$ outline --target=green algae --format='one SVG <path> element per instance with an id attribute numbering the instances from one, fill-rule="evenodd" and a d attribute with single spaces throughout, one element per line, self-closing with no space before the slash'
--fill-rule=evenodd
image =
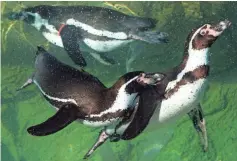
<path id="1" fill-rule="evenodd" d="M 30 126 L 37 124 L 52 116 L 55 112 L 45 100 L 35 86 L 30 86 L 26 89 L 19 92 L 14 91 L 30 76 L 34 69 L 33 62 L 37 45 L 42 45 L 48 49 L 54 56 L 67 63 L 73 65 L 71 61 L 66 55 L 64 50 L 54 46 L 46 41 L 41 34 L 31 27 L 21 22 L 10 22 L 3 16 L 6 12 L 17 11 L 26 6 L 34 6 L 47 3 L 46 2 L 1 2 L 1 12 L 2 16 L 1 25 L 1 43 L 2 69 L 1 73 L 2 87 L 1 107 L 2 118 L 1 122 L 2 142 L 2 161 L 57 161 L 82 160 L 83 156 L 92 145 L 97 137 L 100 129 L 89 128 L 77 122 L 75 122 L 61 131 L 53 135 L 45 137 L 34 137 L 29 135 L 26 130 Z M 237 123 L 236 119 L 237 113 L 236 106 L 237 102 L 237 72 L 236 68 L 237 56 L 236 39 L 237 33 L 234 29 L 236 25 L 232 25 L 235 26 L 229 30 L 215 43 L 211 49 L 211 62 L 210 85 L 202 100 L 207 126 L 209 145 L 208 152 L 204 153 L 201 148 L 198 136 L 194 129 L 190 120 L 185 116 L 177 122 L 175 127 L 167 127 L 167 129 L 162 129 L 156 130 L 150 133 L 143 133 L 133 140 L 129 141 L 122 141 L 115 143 L 108 142 L 99 148 L 89 160 L 92 161 L 105 161 L 109 160 L 120 161 L 143 161 L 147 160 L 188 161 L 229 161 L 236 160 L 237 138 Z M 163 71 L 172 67 L 178 64 L 182 57 L 184 41 L 191 29 L 203 23 L 212 22 L 227 18 L 231 20 L 233 24 L 237 23 L 236 2 L 65 2 L 47 2 L 51 5 L 86 5 L 101 6 L 115 9 L 131 15 L 145 16 L 158 19 L 158 28 L 162 31 L 167 31 L 170 35 L 170 45 L 144 45 L 143 53 L 137 57 L 135 61 L 131 64 L 134 70 L 157 71 Z M 97 76 L 108 86 L 112 85 L 120 75 L 126 72 L 126 64 L 125 59 L 127 55 L 127 47 L 120 50 L 112 52 L 112 54 L 121 65 L 109 67 L 105 66 L 88 57 L 88 67 L 87 71 Z"/>

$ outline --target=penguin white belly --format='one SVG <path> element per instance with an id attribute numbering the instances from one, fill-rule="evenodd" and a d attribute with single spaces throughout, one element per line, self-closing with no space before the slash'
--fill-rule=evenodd
<path id="1" fill-rule="evenodd" d="M 162 101 L 160 109 L 157 109 L 152 117 L 151 121 L 152 125 L 154 123 L 156 127 L 159 124 L 163 124 L 172 121 L 176 120 L 180 117 L 186 114 L 191 110 L 196 107 L 197 104 L 200 99 L 200 97 L 204 90 L 206 82 L 206 79 L 200 79 L 192 83 L 191 83 L 184 85 L 179 88 L 177 92 L 174 93 L 171 97 L 166 100 Z"/>
<path id="2" fill-rule="evenodd" d="M 96 51 L 101 52 L 109 52 L 117 48 L 125 45 L 128 44 L 128 43 L 134 41 L 132 40 L 110 40 L 104 41 L 94 40 L 86 38 L 85 40 L 84 38 L 84 43 L 91 48 Z"/>
<path id="3" fill-rule="evenodd" d="M 129 126 L 130 124 L 133 120 L 137 111 L 138 107 L 138 105 L 139 97 L 137 97 L 135 101 L 134 100 L 134 104 L 131 107 L 133 108 L 134 106 L 134 110 L 132 114 L 129 119 L 130 120 L 128 120 L 124 123 L 117 127 L 116 126 L 118 125 L 118 123 L 122 123 L 119 121 L 122 121 L 122 119 L 118 121 L 117 124 L 116 124 L 111 125 L 106 128 L 106 133 L 110 135 L 114 134 L 115 132 L 115 128 L 116 128 L 116 134 L 122 135 Z"/>
<path id="4" fill-rule="evenodd" d="M 64 48 L 63 43 L 61 37 L 62 36 L 60 36 L 56 33 L 44 32 L 42 33 L 45 38 L 51 43 L 60 47 Z"/>
<path id="5" fill-rule="evenodd" d="M 117 48 L 125 45 L 134 40 L 114 40 L 102 41 L 87 39 L 88 38 L 84 39 L 84 43 L 89 47 L 96 51 L 101 52 L 109 52 Z M 58 46 L 64 48 L 63 43 L 61 38 L 62 37 L 55 33 L 43 32 L 43 36 L 51 43 Z"/>

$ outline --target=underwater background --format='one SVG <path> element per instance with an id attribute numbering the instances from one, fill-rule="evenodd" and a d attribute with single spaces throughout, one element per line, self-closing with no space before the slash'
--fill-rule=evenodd
<path id="1" fill-rule="evenodd" d="M 129 71 L 142 70 L 150 72 L 162 72 L 179 64 L 182 58 L 186 38 L 191 30 L 205 23 L 219 22 L 221 20 L 227 19 L 232 22 L 232 26 L 224 32 L 210 50 L 210 63 L 211 69 L 208 88 L 201 102 L 204 112 L 207 128 L 209 147 L 207 153 L 203 152 L 196 132 L 188 115 L 183 117 L 172 125 L 147 133 L 143 133 L 131 141 L 120 141 L 116 143 L 107 142 L 95 151 L 88 160 L 93 161 L 213 161 L 237 161 L 237 155 L 237 33 L 237 2 L 122 2 L 95 2 L 1 2 L 1 101 L 1 147 L 2 161 L 77 161 L 82 160 L 83 156 L 92 145 L 97 137 L 100 129 L 91 128 L 76 122 L 55 134 L 44 137 L 33 137 L 26 132 L 27 127 L 37 124 L 53 115 L 55 111 L 43 97 L 36 86 L 31 86 L 24 90 L 16 92 L 17 88 L 22 85 L 34 70 L 34 59 L 37 45 L 42 45 L 52 54 L 65 63 L 74 65 L 63 49 L 51 44 L 34 28 L 20 21 L 13 22 L 8 20 L 5 14 L 14 11 L 18 11 L 25 7 L 34 6 L 42 4 L 49 5 L 88 5 L 106 7 L 121 11 L 127 14 L 158 19 L 157 28 L 168 33 L 170 40 L 168 44 L 151 45 L 141 42 L 137 42 L 110 53 L 112 57 L 116 59 L 119 64 L 112 66 L 105 66 L 89 56 L 85 55 L 88 65 L 85 70 L 96 76 L 107 86 L 112 85 L 120 76 Z"/>

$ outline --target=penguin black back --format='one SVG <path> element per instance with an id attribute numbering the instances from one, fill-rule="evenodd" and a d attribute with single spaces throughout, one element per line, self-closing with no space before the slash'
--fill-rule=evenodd
<path id="1" fill-rule="evenodd" d="M 155 19 L 130 16 L 118 11 L 106 8 L 93 6 L 56 6 L 41 5 L 37 6 L 31 7 L 25 9 L 26 12 L 37 13 L 41 15 L 43 19 L 49 19 L 50 22 L 55 25 L 54 21 L 57 19 L 58 22 L 64 22 L 68 19 L 74 17 L 82 22 L 86 23 L 87 24 L 96 28 L 100 28 L 114 32 L 116 32 L 119 30 L 123 30 L 127 28 L 126 30 L 135 29 L 141 29 L 146 30 L 150 28 L 154 28 L 155 27 L 157 22 Z M 98 21 L 93 21 L 93 20 L 97 20 Z M 117 25 L 120 24 L 119 26 Z"/>
<path id="2" fill-rule="evenodd" d="M 74 97 L 80 93 L 80 91 L 91 91 L 89 90 L 96 91 L 101 90 L 106 87 L 95 77 L 84 71 L 80 70 L 80 71 L 67 65 L 60 62 L 54 57 L 48 53 L 42 48 L 38 46 L 37 56 L 35 62 L 36 73 L 35 73 L 34 77 L 37 84 L 40 84 L 41 89 L 46 93 L 50 95 L 52 95 L 56 97 L 61 97 L 65 96 L 70 97 Z M 85 85 L 90 83 L 90 86 Z"/>

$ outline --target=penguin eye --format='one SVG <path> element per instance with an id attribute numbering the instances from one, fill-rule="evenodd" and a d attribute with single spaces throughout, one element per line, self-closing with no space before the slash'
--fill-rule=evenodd
<path id="1" fill-rule="evenodd" d="M 28 14 L 27 18 L 25 18 L 25 21 L 28 23 L 34 23 L 35 19 L 36 18 L 32 15 Z"/>
<path id="2" fill-rule="evenodd" d="M 206 34 L 206 30 L 205 32 L 204 30 L 199 33 L 203 36 Z"/>

